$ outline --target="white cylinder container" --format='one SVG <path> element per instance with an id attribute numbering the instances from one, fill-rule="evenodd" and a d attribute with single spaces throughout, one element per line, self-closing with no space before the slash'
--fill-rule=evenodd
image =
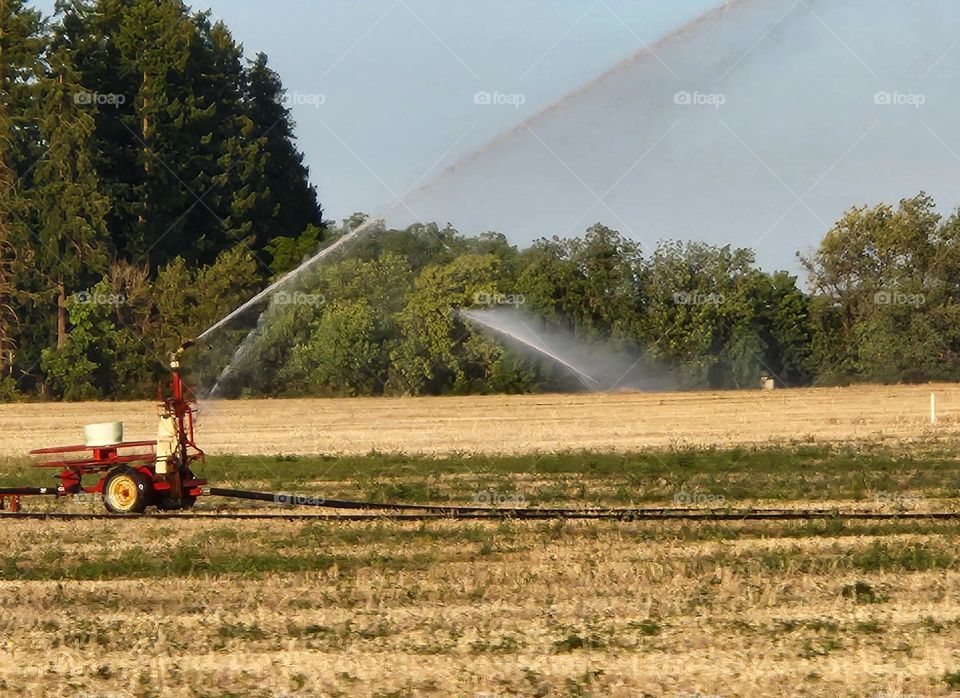
<path id="1" fill-rule="evenodd" d="M 92 424 L 85 425 L 83 429 L 84 433 L 85 445 L 89 447 L 104 446 L 108 446 L 122 442 L 123 438 L 123 421 Z"/>

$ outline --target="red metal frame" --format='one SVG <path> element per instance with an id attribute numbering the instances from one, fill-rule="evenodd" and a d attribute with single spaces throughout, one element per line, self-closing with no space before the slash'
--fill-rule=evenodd
<path id="1" fill-rule="evenodd" d="M 171 396 L 164 398 L 161 392 L 158 397 L 166 414 L 174 418 L 177 432 L 179 452 L 179 461 L 185 469 L 192 463 L 198 461 L 203 462 L 205 456 L 202 450 L 195 444 L 194 424 L 195 400 L 190 389 L 182 380 L 178 371 L 174 369 L 171 380 Z"/>
<path id="2" fill-rule="evenodd" d="M 22 495 L 8 495 L 6 496 L 0 496 L 0 510 L 8 509 L 12 512 L 18 512 L 21 510 L 20 497 Z"/>

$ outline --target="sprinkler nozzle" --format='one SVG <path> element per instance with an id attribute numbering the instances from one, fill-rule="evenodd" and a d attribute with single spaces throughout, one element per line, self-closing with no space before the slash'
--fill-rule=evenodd
<path id="1" fill-rule="evenodd" d="M 194 345 L 195 340 L 191 339 L 185 339 L 181 344 L 176 351 L 169 353 L 169 359 L 170 367 L 177 370 L 180 366 L 180 356 L 185 350 Z"/>

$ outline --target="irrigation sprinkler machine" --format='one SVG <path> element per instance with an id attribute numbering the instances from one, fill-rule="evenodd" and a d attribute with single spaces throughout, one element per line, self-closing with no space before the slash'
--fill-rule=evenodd
<path id="1" fill-rule="evenodd" d="M 189 387 L 184 383 L 179 371 L 183 352 L 194 343 L 189 339 L 168 356 L 171 373 L 169 384 L 158 389 L 159 422 L 156 441 L 123 441 L 123 422 L 90 424 L 83 427 L 84 443 L 80 445 L 56 446 L 32 450 L 29 454 L 47 458 L 33 465 L 38 468 L 57 469 L 59 484 L 55 487 L 0 488 L 0 508 L 18 512 L 21 508 L 20 497 L 32 495 L 52 495 L 58 497 L 85 495 L 100 497 L 107 510 L 114 514 L 140 514 L 152 505 L 161 510 L 189 509 L 204 492 L 208 481 L 194 477 L 193 465 L 204 460 L 204 452 L 195 444 L 194 419 L 196 404 Z M 92 477 L 98 478 L 95 483 L 89 484 Z"/>

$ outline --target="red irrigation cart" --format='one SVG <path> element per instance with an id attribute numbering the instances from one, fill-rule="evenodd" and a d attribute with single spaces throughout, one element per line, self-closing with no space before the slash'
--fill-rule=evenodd
<path id="1" fill-rule="evenodd" d="M 0 509 L 20 510 L 20 497 L 27 495 L 54 495 L 59 497 L 84 494 L 100 496 L 108 511 L 119 514 L 142 513 L 149 505 L 165 510 L 191 508 L 208 481 L 194 477 L 193 464 L 204 460 L 204 452 L 195 444 L 194 429 L 195 400 L 179 374 L 180 355 L 192 342 L 186 342 L 169 357 L 172 376 L 166 391 L 162 386 L 158 393 L 160 420 L 157 441 L 122 441 L 97 445 L 86 444 L 35 449 L 30 454 L 51 458 L 43 462 L 36 463 L 34 467 L 58 469 L 58 487 L 38 487 L 0 488 Z M 84 478 L 98 477 L 96 484 L 84 485 Z"/>

